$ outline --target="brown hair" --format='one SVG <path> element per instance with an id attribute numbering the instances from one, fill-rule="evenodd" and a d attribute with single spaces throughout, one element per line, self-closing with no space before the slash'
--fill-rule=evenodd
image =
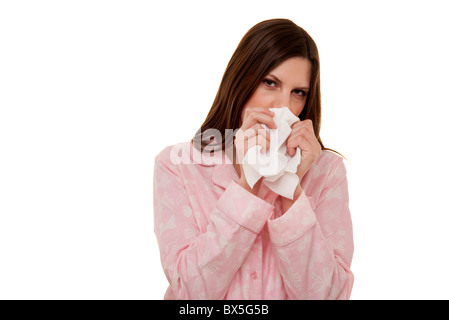
<path id="1" fill-rule="evenodd" d="M 318 50 L 314 41 L 306 31 L 288 19 L 272 19 L 263 21 L 255 25 L 244 35 L 231 58 L 227 66 L 213 104 L 204 122 L 191 141 L 197 149 L 202 151 L 209 143 L 202 140 L 202 134 L 209 129 L 219 130 L 222 136 L 222 141 L 215 141 L 208 146 L 221 144 L 221 150 L 225 150 L 226 146 L 232 143 L 233 136 L 225 136 L 225 129 L 238 129 L 243 108 L 262 80 L 270 71 L 286 60 L 292 57 L 301 57 L 306 58 L 311 62 L 312 68 L 309 91 L 305 106 L 298 118 L 302 120 L 311 119 L 316 137 L 323 149 L 335 151 L 324 147 L 319 135 L 321 119 L 320 69 Z"/>

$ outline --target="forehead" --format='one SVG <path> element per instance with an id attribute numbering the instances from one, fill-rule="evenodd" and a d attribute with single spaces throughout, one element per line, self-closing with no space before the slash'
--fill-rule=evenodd
<path id="1" fill-rule="evenodd" d="M 308 86 L 310 81 L 311 73 L 312 68 L 311 63 L 308 59 L 300 57 L 294 57 L 288 59 L 284 61 L 275 68 L 271 70 L 268 74 L 272 74 L 278 78 L 283 82 L 290 84 L 294 86 Z"/>

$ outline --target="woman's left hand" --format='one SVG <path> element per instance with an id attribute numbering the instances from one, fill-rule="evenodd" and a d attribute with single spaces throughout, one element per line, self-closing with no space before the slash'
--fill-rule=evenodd
<path id="1" fill-rule="evenodd" d="M 296 174 L 298 175 L 300 183 L 304 176 L 308 171 L 316 160 L 320 155 L 321 151 L 321 146 L 316 137 L 314 132 L 312 120 L 307 119 L 307 120 L 295 122 L 292 126 L 292 130 L 289 137 L 287 139 L 287 152 L 290 156 L 294 156 L 296 152 L 296 148 L 299 147 L 301 150 L 301 161 L 299 165 Z M 299 189 L 300 187 L 299 183 L 298 185 Z"/>

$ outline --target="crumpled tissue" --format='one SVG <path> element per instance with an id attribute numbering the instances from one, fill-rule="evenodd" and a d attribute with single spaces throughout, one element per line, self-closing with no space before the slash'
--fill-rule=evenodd
<path id="1" fill-rule="evenodd" d="M 248 150 L 243 160 L 242 166 L 248 185 L 252 188 L 259 179 L 264 177 L 263 183 L 274 192 L 286 198 L 293 199 L 294 192 L 299 182 L 299 178 L 296 174 L 297 168 L 301 160 L 301 149 L 298 147 L 294 156 L 292 157 L 287 154 L 287 150 L 286 141 L 292 131 L 291 126 L 300 119 L 290 111 L 288 107 L 268 109 L 274 113 L 273 119 L 278 129 L 271 130 L 265 124 L 261 124 L 270 134 L 270 149 L 265 153 L 261 153 L 262 146 L 256 145 Z"/>

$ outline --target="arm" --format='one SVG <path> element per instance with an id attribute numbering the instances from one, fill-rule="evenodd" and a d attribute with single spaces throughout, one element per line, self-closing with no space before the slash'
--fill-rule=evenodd
<path id="1" fill-rule="evenodd" d="M 154 177 L 154 227 L 160 250 L 162 266 L 165 274 L 177 299 L 223 299 L 235 274 L 248 254 L 257 235 L 260 231 L 274 208 L 271 204 L 249 193 L 233 180 L 226 189 L 209 215 L 207 227 L 205 232 L 200 232 L 195 216 L 192 211 L 187 193 L 178 167 L 171 163 L 169 159 L 162 159 L 158 157 L 155 162 Z"/>
<path id="2" fill-rule="evenodd" d="M 353 252 L 352 224 L 348 204 L 348 192 L 345 166 L 341 158 L 335 158 L 315 211 L 311 207 L 307 197 L 303 191 L 297 199 L 281 217 L 268 221 L 270 238 L 274 246 L 280 271 L 283 279 L 285 288 L 290 299 L 349 299 L 353 283 L 353 275 L 350 269 Z"/>

